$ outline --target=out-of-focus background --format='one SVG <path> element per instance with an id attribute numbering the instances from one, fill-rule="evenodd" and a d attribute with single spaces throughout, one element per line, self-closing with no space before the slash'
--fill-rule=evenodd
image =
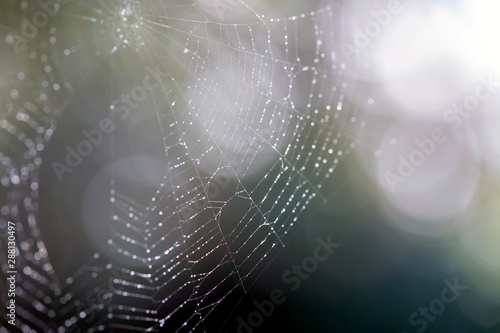
<path id="1" fill-rule="evenodd" d="M 500 100 L 500 47 L 496 41 L 500 4 L 493 0 L 288 1 L 238 0 L 50 0 L 30 1 L 4 0 L 0 6 L 0 205 L 1 279 L 6 282 L 8 271 L 8 222 L 15 223 L 16 279 L 16 325 L 8 323 L 8 283 L 0 283 L 0 332 L 94 332 L 98 331 L 223 332 L 500 332 L 500 213 L 500 116 L 496 115 Z"/>

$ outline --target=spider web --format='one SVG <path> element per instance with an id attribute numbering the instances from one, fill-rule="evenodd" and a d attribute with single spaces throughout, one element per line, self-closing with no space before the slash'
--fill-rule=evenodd
<path id="1" fill-rule="evenodd" d="M 345 155 L 355 147 L 348 135 L 357 126 L 365 126 L 358 118 L 357 111 L 348 105 L 343 92 L 352 83 L 342 76 L 341 62 L 326 41 L 335 37 L 323 27 L 336 25 L 341 16 L 332 6 L 290 17 L 270 18 L 257 12 L 244 2 L 239 3 L 245 15 L 241 23 L 210 16 L 205 1 L 186 5 L 163 1 L 141 2 L 122 1 L 98 5 L 81 3 L 67 9 L 70 15 L 84 19 L 96 33 L 98 54 L 113 58 L 130 49 L 138 54 L 147 73 L 161 83 L 149 96 L 163 146 L 164 176 L 151 196 L 138 195 L 130 188 L 130 182 L 114 173 L 110 184 L 111 224 L 108 245 L 112 254 L 106 257 L 99 254 L 62 283 L 53 274 L 50 280 L 33 279 L 41 289 L 51 288 L 56 297 L 42 307 L 27 299 L 35 311 L 21 311 L 18 316 L 28 327 L 55 328 L 59 331 L 83 329 L 91 331 L 108 329 L 139 331 L 205 331 L 215 327 L 214 322 L 227 315 L 216 311 L 222 302 L 237 303 L 257 279 L 270 260 L 285 246 L 295 226 L 313 199 L 326 200 L 321 188 Z M 112 157 L 123 139 L 119 131 L 113 135 Z M 49 316 L 56 325 L 47 325 L 36 319 L 48 315 L 50 309 L 58 309 Z M 28 243 L 40 238 L 32 233 L 17 237 Z M 118 105 L 111 104 L 110 113 L 118 123 Z M 31 294 L 36 291 L 22 285 Z"/>

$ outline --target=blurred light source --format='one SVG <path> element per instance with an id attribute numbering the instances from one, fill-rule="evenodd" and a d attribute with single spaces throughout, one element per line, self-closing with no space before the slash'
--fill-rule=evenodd
<path id="1" fill-rule="evenodd" d="M 441 111 L 458 98 L 459 94 L 463 91 L 469 79 L 462 69 L 462 64 L 457 56 L 460 39 L 460 21 L 446 7 L 427 2 L 405 3 L 405 11 L 388 29 L 387 33 L 382 36 L 376 52 L 377 56 L 376 69 L 387 94 L 404 108 L 398 111 L 400 115 L 423 118 L 439 118 Z"/>
<path id="2" fill-rule="evenodd" d="M 500 115 L 498 112 L 498 106 L 500 102 L 500 96 L 497 94 L 484 101 L 483 101 L 480 110 L 475 114 L 471 114 L 468 119 L 464 120 L 467 129 L 470 128 L 469 135 L 465 138 L 471 148 L 471 151 L 475 153 L 477 159 L 481 160 L 487 164 L 490 168 L 495 169 L 500 168 L 500 133 L 498 130 L 498 126 L 500 123 Z"/>
<path id="3" fill-rule="evenodd" d="M 415 234 L 433 236 L 439 236 L 454 230 L 461 225 L 460 217 L 468 208 L 475 195 L 478 182 L 479 168 L 477 161 L 471 160 L 470 155 L 455 133 L 443 127 L 419 124 L 414 122 L 410 124 L 397 124 L 388 130 L 382 138 L 378 149 L 379 153 L 374 162 L 377 180 L 387 201 L 383 200 L 386 212 L 399 227 Z"/>
<path id="4" fill-rule="evenodd" d="M 207 132 L 207 138 L 203 141 L 205 153 L 201 154 L 196 167 L 212 174 L 221 165 L 231 167 L 237 177 L 241 177 L 245 175 L 258 174 L 263 171 L 263 167 L 276 160 L 279 151 L 283 149 L 285 144 L 290 138 L 292 128 L 290 117 L 276 101 L 284 100 L 287 94 L 286 85 L 288 79 L 284 71 L 279 71 L 269 65 L 255 66 L 256 72 L 245 70 L 245 65 L 241 64 L 237 66 L 221 66 L 218 70 L 207 71 L 200 76 L 193 85 L 191 101 L 192 112 L 196 115 L 195 119 L 196 131 Z M 255 98 L 256 92 L 261 92 L 261 97 Z M 190 133 L 194 139 L 195 133 Z M 207 90 L 207 86 L 213 87 Z M 289 126 L 283 126 L 288 122 Z"/>
<path id="5" fill-rule="evenodd" d="M 500 74 L 500 45 L 497 41 L 498 32 L 500 29 L 500 22 L 498 19 L 498 14 L 500 10 L 500 3 L 496 0 L 469 0 L 462 15 L 462 24 L 466 27 L 461 44 L 463 48 L 460 53 L 468 65 L 475 71 Z"/>

